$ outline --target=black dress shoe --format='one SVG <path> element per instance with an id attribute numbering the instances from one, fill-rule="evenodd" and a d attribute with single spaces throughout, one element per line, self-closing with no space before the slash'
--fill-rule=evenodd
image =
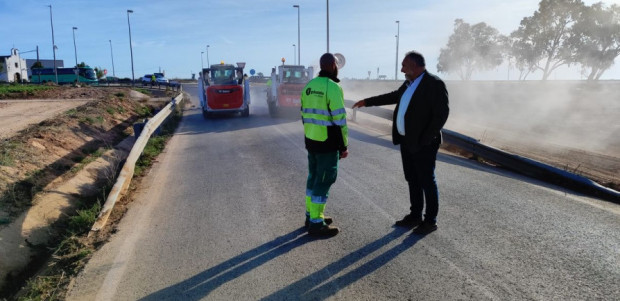
<path id="1" fill-rule="evenodd" d="M 400 220 L 395 222 L 395 226 L 412 228 L 417 226 L 422 222 L 422 218 L 417 218 L 409 214 L 404 217 L 404 218 Z"/>

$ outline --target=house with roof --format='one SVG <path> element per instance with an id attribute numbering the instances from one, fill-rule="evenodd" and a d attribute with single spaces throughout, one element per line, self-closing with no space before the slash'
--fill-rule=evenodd
<path id="1" fill-rule="evenodd" d="M 25 60 L 20 57 L 18 49 L 13 48 L 10 55 L 6 56 L 0 56 L 0 82 L 17 82 L 28 81 L 28 68 Z"/>

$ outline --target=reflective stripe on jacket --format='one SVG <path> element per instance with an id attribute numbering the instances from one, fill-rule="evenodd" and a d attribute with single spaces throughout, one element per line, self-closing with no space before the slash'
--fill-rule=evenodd
<path id="1" fill-rule="evenodd" d="M 346 114 L 342 89 L 338 84 L 328 77 L 319 76 L 310 81 L 303 89 L 301 95 L 301 112 L 304 129 L 305 137 L 310 140 L 318 142 L 324 142 L 323 145 L 312 142 L 314 148 L 322 148 L 314 151 L 332 151 L 337 150 L 341 151 L 346 150 L 348 143 L 348 130 L 346 122 Z M 306 147 L 310 149 L 307 142 Z"/>

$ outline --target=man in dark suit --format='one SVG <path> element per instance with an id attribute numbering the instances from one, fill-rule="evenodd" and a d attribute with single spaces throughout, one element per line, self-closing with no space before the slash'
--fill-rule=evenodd
<path id="1" fill-rule="evenodd" d="M 361 100 L 354 104 L 353 108 L 396 104 L 393 117 L 392 137 L 394 145 L 400 145 L 404 174 L 409 186 L 411 212 L 402 219 L 396 222 L 395 226 L 414 228 L 414 233 L 421 234 L 427 234 L 437 229 L 438 199 L 438 190 L 434 172 L 437 153 L 442 140 L 441 130 L 449 115 L 448 94 L 444 82 L 436 76 L 426 72 L 424 56 L 414 51 L 409 51 L 402 62 L 401 72 L 405 74 L 406 80 L 398 90 L 388 93 Z M 426 204 L 424 219 L 421 217 Z"/>

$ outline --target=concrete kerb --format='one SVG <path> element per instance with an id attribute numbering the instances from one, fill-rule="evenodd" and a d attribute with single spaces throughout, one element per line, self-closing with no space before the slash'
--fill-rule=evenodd
<path id="1" fill-rule="evenodd" d="M 615 203 L 620 204 L 620 192 L 614 190 L 603 186 L 583 176 L 568 172 L 538 161 L 506 152 L 483 144 L 471 137 L 447 129 L 443 129 L 443 134 L 444 142 L 464 150 L 486 160 L 493 162 L 513 171 L 566 188 L 600 198 Z M 369 122 L 377 124 L 376 120 L 371 120 L 377 117 L 391 122 L 384 114 L 368 114 L 356 109 L 352 109 L 351 118 L 352 122 L 357 122 L 358 117 L 362 117 L 365 122 Z M 384 126 L 384 122 L 379 122 L 378 124 Z M 367 118 L 370 116 L 374 118 Z"/>
<path id="2" fill-rule="evenodd" d="M 115 184 L 108 195 L 100 213 L 97 218 L 88 235 L 90 237 L 96 232 L 100 230 L 105 226 L 115 204 L 126 192 L 134 173 L 135 165 L 149 139 L 153 133 L 170 114 L 174 110 L 177 103 L 183 99 L 183 94 L 181 93 L 172 99 L 173 100 L 157 114 L 148 121 L 144 127 L 140 135 L 136 140 L 123 166 Z"/>

